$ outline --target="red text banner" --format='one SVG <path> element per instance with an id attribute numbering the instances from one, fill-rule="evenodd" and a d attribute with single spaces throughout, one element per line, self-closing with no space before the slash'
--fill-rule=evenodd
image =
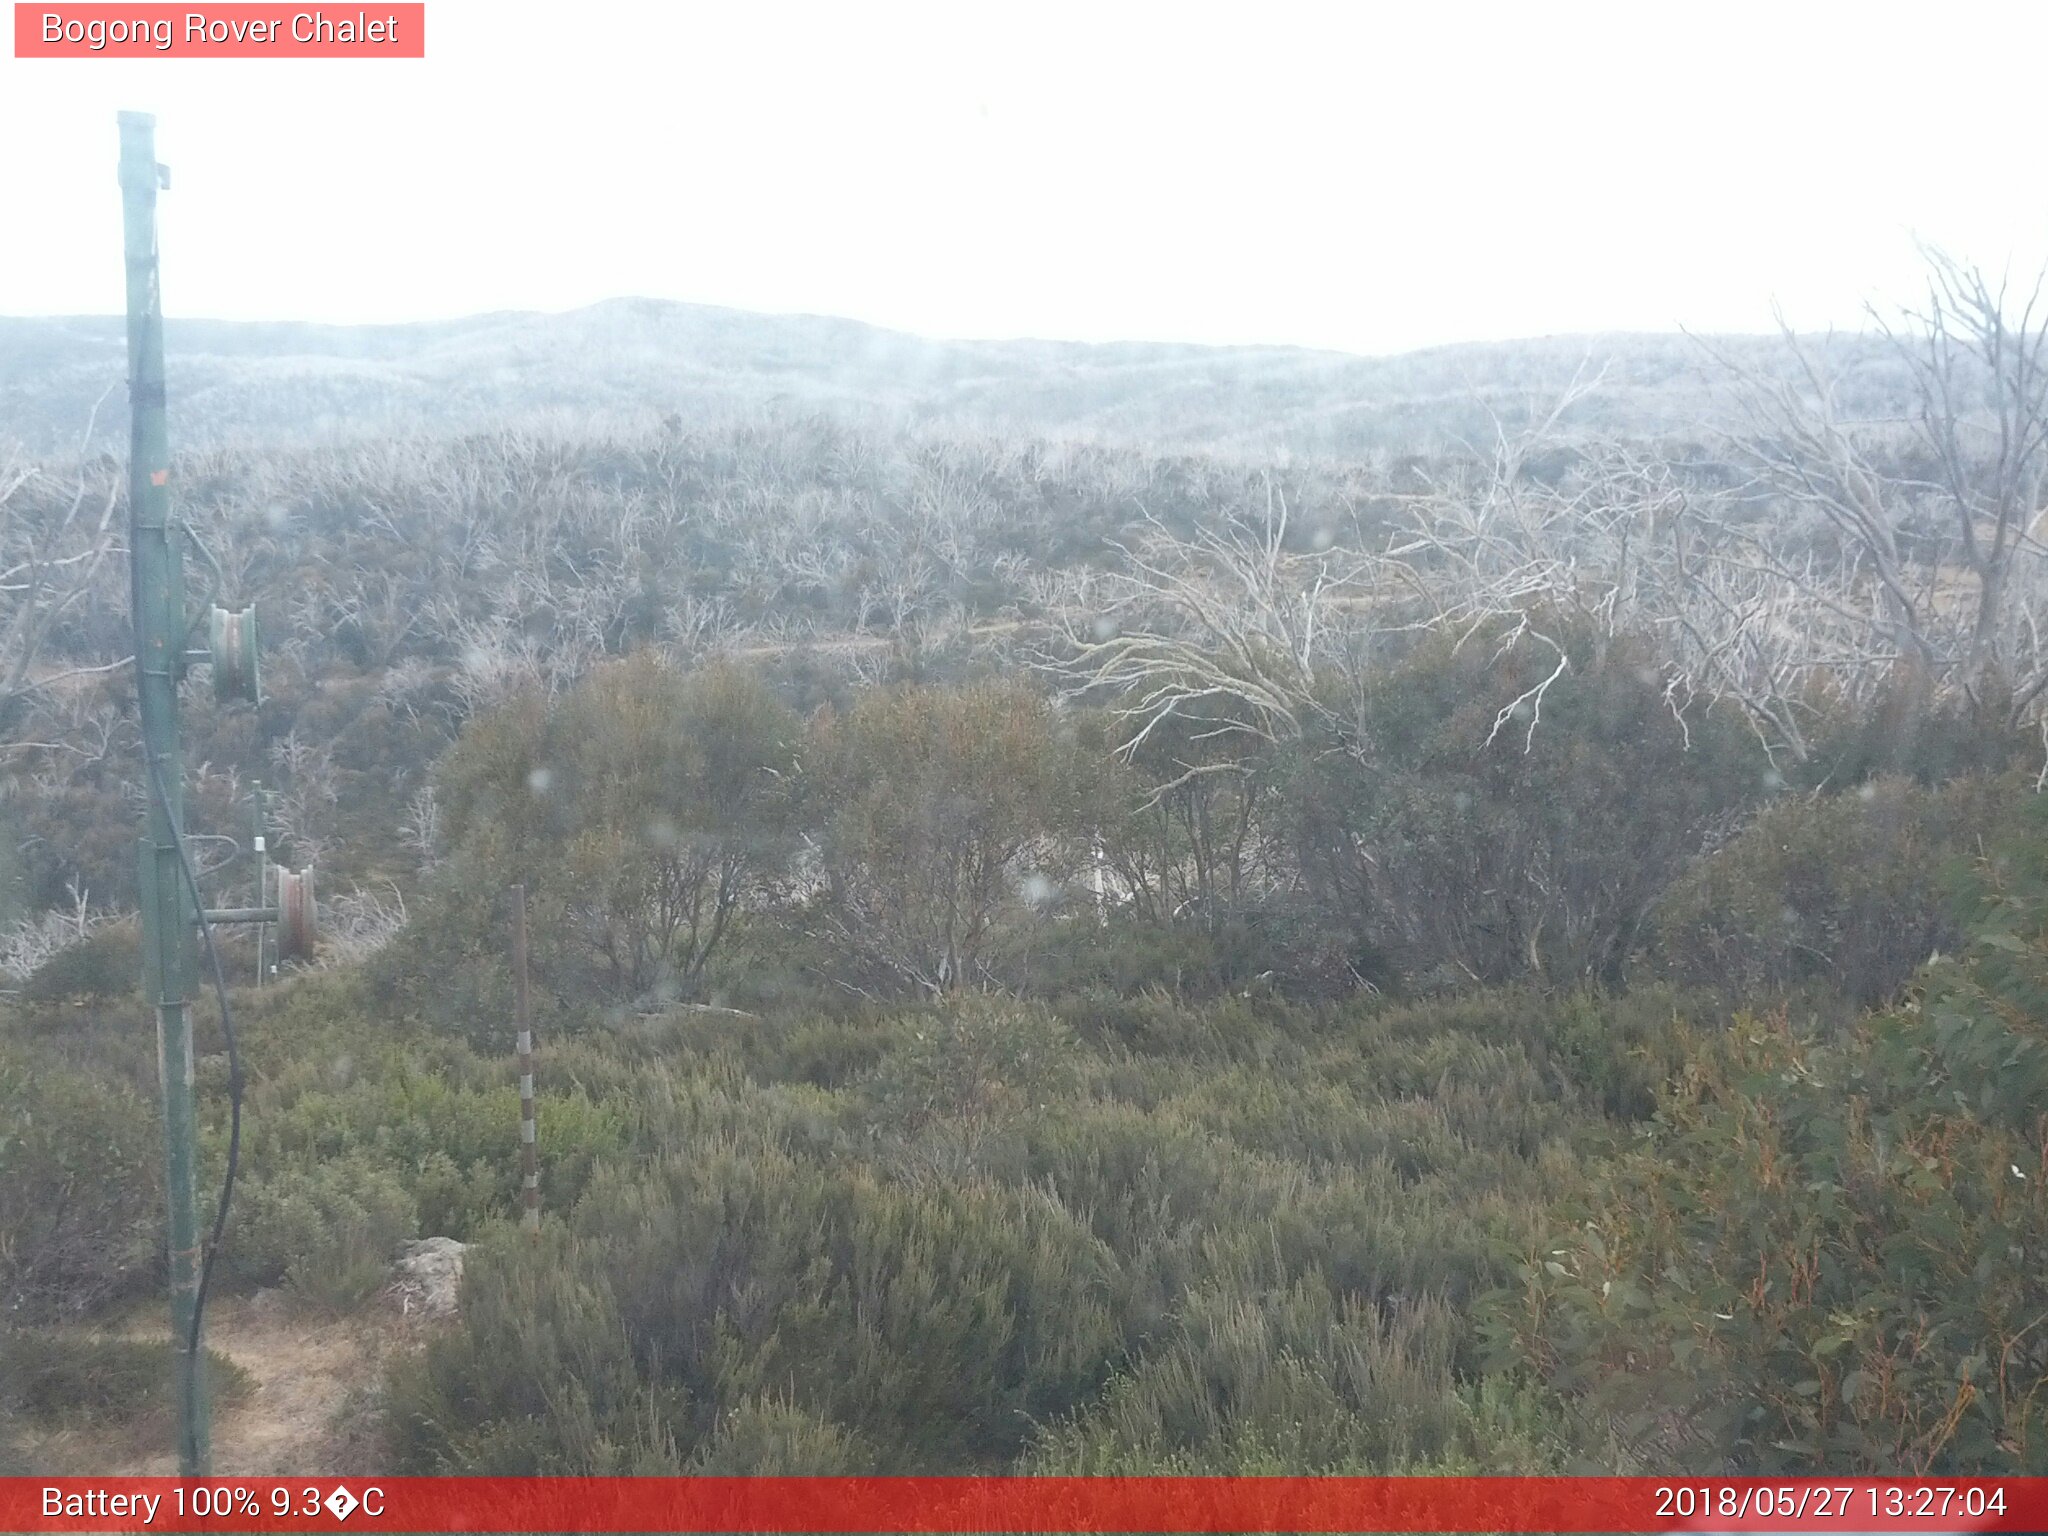
<path id="1" fill-rule="evenodd" d="M 14 53 L 17 58 L 419 58 L 425 57 L 425 3 L 382 3 L 331 6 L 248 3 L 185 5 L 97 3 L 24 3 L 14 3 Z"/>
<path id="2" fill-rule="evenodd" d="M 0 1478 L 0 1531 L 15 1532 L 398 1532 L 954 1533 L 1487 1532 L 2048 1531 L 2048 1478 L 1984 1480 L 1549 1478 L 493 1478 L 285 1479 L 279 1478 Z"/>

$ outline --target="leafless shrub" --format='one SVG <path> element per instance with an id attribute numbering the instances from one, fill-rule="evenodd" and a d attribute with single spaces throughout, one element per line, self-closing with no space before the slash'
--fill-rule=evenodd
<path id="1" fill-rule="evenodd" d="M 359 962 L 389 943 L 406 923 L 408 915 L 402 891 L 395 883 L 387 882 L 383 893 L 356 886 L 349 893 L 321 898 L 319 964 L 323 966 L 346 965 Z"/>
<path id="2" fill-rule="evenodd" d="M 399 832 L 400 843 L 412 851 L 423 874 L 431 871 L 439 862 L 442 844 L 441 812 L 433 785 L 429 783 L 415 792 L 408 802 L 405 817 Z"/>
<path id="3" fill-rule="evenodd" d="M 91 904 L 87 893 L 74 884 L 69 887 L 70 908 L 53 908 L 21 918 L 0 930 L 0 973 L 19 986 L 54 956 L 86 941 L 116 915 Z"/>
<path id="4" fill-rule="evenodd" d="M 1908 418 L 1858 416 L 1844 405 L 1827 354 L 1786 331 L 1785 342 L 1797 371 L 1772 375 L 1710 347 L 1736 386 L 1744 427 L 1732 440 L 1762 489 L 1831 530 L 1839 553 L 1820 565 L 1794 563 L 1778 549 L 1752 548 L 1756 573 L 1827 633 L 1829 653 L 1814 659 L 1850 688 L 1903 669 L 1925 700 L 1954 692 L 2013 727 L 2023 724 L 2048 689 L 2048 652 L 2038 622 L 2048 577 L 2039 525 L 2048 511 L 2048 305 L 2043 304 L 2044 271 L 2025 296 L 1932 248 L 1924 250 L 1930 283 L 1924 306 L 1904 308 L 1894 322 L 1875 317 L 1910 378 L 1913 407 Z"/>
<path id="5" fill-rule="evenodd" d="M 17 449 L 0 447 L 0 707 L 71 677 L 124 665 L 126 660 L 53 666 L 44 665 L 51 639 L 60 624 L 86 601 L 120 541 L 114 515 L 121 480 L 108 463 L 84 460 L 67 471 L 36 462 Z"/>
<path id="6" fill-rule="evenodd" d="M 1787 333 L 1793 367 L 1767 367 L 1731 350 L 1712 349 L 1736 385 L 1742 426 L 1727 439 L 1740 471 L 1580 435 L 1561 453 L 1550 436 L 1567 411 L 1600 386 L 1583 373 L 1529 429 L 1510 433 L 1496 417 L 1493 447 L 1426 475 L 1424 489 L 1381 497 L 1394 511 L 1391 537 L 1350 550 L 1288 551 L 1285 503 L 1182 534 L 1151 524 L 1091 620 L 1064 619 L 1057 665 L 1073 692 L 1110 697 L 1127 722 L 1126 752 L 1167 719 L 1196 719 L 1219 736 L 1289 737 L 1318 715 L 1341 726 L 1335 698 L 1367 677 L 1348 662 L 1360 639 L 1429 630 L 1499 647 L 1533 646 L 1555 661 L 1492 718 L 1494 735 L 1516 721 L 1533 743 L 1545 694 L 1569 665 L 1551 625 L 1569 623 L 1652 638 L 1666 661 L 1666 696 L 1682 729 L 1694 704 L 1721 700 L 1741 709 L 1770 753 L 1805 759 L 1816 712 L 1833 704 L 1864 708 L 1903 676 L 1925 701 L 1952 692 L 2018 727 L 2048 694 L 2048 651 L 2037 618 L 2048 587 L 2048 549 L 2036 532 L 2048 508 L 2048 317 L 2038 289 L 2018 303 L 1980 273 L 1930 251 L 1930 299 L 1889 334 L 1918 402 L 1912 420 L 1852 421 L 1838 407 L 1834 380 L 1813 348 Z M 1049 580 L 1034 597 L 1066 596 Z"/>
<path id="7" fill-rule="evenodd" d="M 1067 679 L 1069 695 L 1107 700 L 1125 727 L 1120 749 L 1129 756 L 1168 721 L 1191 723 L 1199 739 L 1247 738 L 1270 742 L 1300 734 L 1311 718 L 1326 709 L 1322 670 L 1346 653 L 1346 640 L 1375 587 L 1380 563 L 1349 550 L 1292 551 L 1288 547 L 1289 509 L 1285 493 L 1269 479 L 1264 506 L 1256 515 L 1233 513 L 1184 537 L 1147 514 L 1144 542 L 1120 545 L 1125 568 L 1105 581 L 1104 603 L 1091 615 L 1062 612 L 1054 622 L 1064 654 L 1051 664 Z M 1201 765 L 1189 772 L 1223 771 L 1228 765 Z"/>

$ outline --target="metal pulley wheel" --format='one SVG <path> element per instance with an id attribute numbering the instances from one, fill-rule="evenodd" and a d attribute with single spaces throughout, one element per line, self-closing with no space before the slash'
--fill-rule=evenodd
<path id="1" fill-rule="evenodd" d="M 280 962 L 311 958 L 317 942 L 317 913 L 312 868 L 297 873 L 280 867 L 276 871 L 278 920 L 277 957 Z"/>
<path id="2" fill-rule="evenodd" d="M 240 610 L 231 610 L 216 606 L 210 611 L 210 642 L 213 685 L 216 698 L 224 702 L 245 702 L 253 705 L 261 703 L 256 612 L 253 605 Z"/>

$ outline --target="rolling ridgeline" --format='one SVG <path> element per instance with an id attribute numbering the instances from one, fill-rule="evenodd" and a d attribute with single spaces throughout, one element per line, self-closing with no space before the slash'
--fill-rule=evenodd
<path id="1" fill-rule="evenodd" d="M 354 326 L 168 319 L 165 336 L 176 444 L 189 448 L 302 444 L 551 425 L 575 435 L 596 421 L 641 425 L 674 413 L 694 423 L 819 413 L 861 426 L 1055 436 L 1157 449 L 1266 453 L 1429 453 L 1463 440 L 1489 446 L 1497 417 L 1513 429 L 1550 408 L 1580 370 L 1606 369 L 1605 389 L 1572 414 L 1572 426 L 1638 436 L 1691 435 L 1726 416 L 1700 345 L 1672 335 L 1560 338 L 1454 346 L 1378 359 L 1301 348 L 932 340 L 828 316 L 772 316 L 658 300 L 620 299 L 561 314 L 509 313 L 404 325 Z M 8 436 L 40 454 L 75 450 L 95 401 L 125 376 L 125 338 L 118 317 L 0 318 L 0 416 Z M 1887 347 L 1848 336 L 1834 346 L 1847 408 L 1875 416 L 1903 410 L 1911 384 Z M 1748 362 L 1790 371 L 1775 338 L 1721 338 Z M 100 443 L 120 451 L 120 423 L 108 417 Z"/>
<path id="2" fill-rule="evenodd" d="M 2048 1361 L 2042 1028 L 2048 1002 L 2048 845 L 2033 717 L 1869 655 L 1814 679 L 1769 661 L 1781 623 L 1699 638 L 1725 587 L 1676 585 L 1709 554 L 1766 547 L 1785 570 L 1814 571 L 1842 548 L 1824 515 L 1751 486 L 1716 427 L 1738 428 L 1689 342 L 1623 338 L 1602 383 L 1534 438 L 1589 349 L 1543 342 L 1370 361 L 1294 351 L 923 342 L 851 325 L 629 302 L 579 312 L 361 330 L 191 323 L 168 331 L 180 508 L 266 631 L 266 704 L 249 712 L 188 692 L 189 827 L 240 839 L 250 779 L 277 789 L 278 855 L 319 868 L 332 937 L 322 963 L 236 999 L 249 1082 L 241 1181 L 219 1283 L 334 1315 L 371 1307 L 403 1240 L 445 1234 L 471 1244 L 461 1314 L 402 1353 L 381 1389 L 366 1464 L 293 1470 L 703 1472 L 2043 1471 L 2035 1403 Z M 132 1389 L 25 1392 L 22 1382 L 121 1380 L 86 1334 L 162 1288 L 154 1069 L 127 906 L 137 805 L 132 704 L 123 655 L 126 578 L 110 558 L 62 604 L 6 706 L 12 989 L 0 1022 L 0 1470 L 29 1470 L 53 1429 L 121 1414 Z M 74 448 L 121 359 L 111 321 L 0 321 L 0 420 L 28 446 L 2 511 L 28 531 L 71 530 L 121 473 L 108 419 L 82 464 Z M 517 1124 L 503 889 L 531 891 L 541 1058 L 542 1239 L 516 1240 Z M 1851 407 L 1897 418 L 1913 380 L 1878 346 L 1843 348 Z M 201 1090 L 217 1173 L 227 1070 L 203 1000 Z M 1947 580 L 1922 507 L 1901 505 L 1899 559 Z M 214 890 L 249 879 L 240 842 L 197 841 Z M 1771 379 L 1797 376 L 1766 343 L 1728 345 Z M 1654 560 L 1682 508 L 1725 508 Z"/>

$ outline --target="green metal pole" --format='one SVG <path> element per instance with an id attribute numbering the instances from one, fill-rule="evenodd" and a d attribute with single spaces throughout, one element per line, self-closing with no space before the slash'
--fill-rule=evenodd
<path id="1" fill-rule="evenodd" d="M 201 1261 L 195 1170 L 197 1146 L 192 1039 L 187 1003 L 194 906 L 183 884 L 179 847 L 182 818 L 181 748 L 177 692 L 185 661 L 182 533 L 169 520 L 169 459 L 156 219 L 157 193 L 165 175 L 156 161 L 152 115 L 120 113 L 120 184 L 123 192 L 131 406 L 130 531 L 133 619 L 142 738 L 148 761 L 149 807 L 138 859 L 145 991 L 156 1008 L 166 1156 L 170 1301 L 180 1474 L 199 1477 L 209 1472 L 209 1425 L 203 1349 L 191 1349 Z"/>

